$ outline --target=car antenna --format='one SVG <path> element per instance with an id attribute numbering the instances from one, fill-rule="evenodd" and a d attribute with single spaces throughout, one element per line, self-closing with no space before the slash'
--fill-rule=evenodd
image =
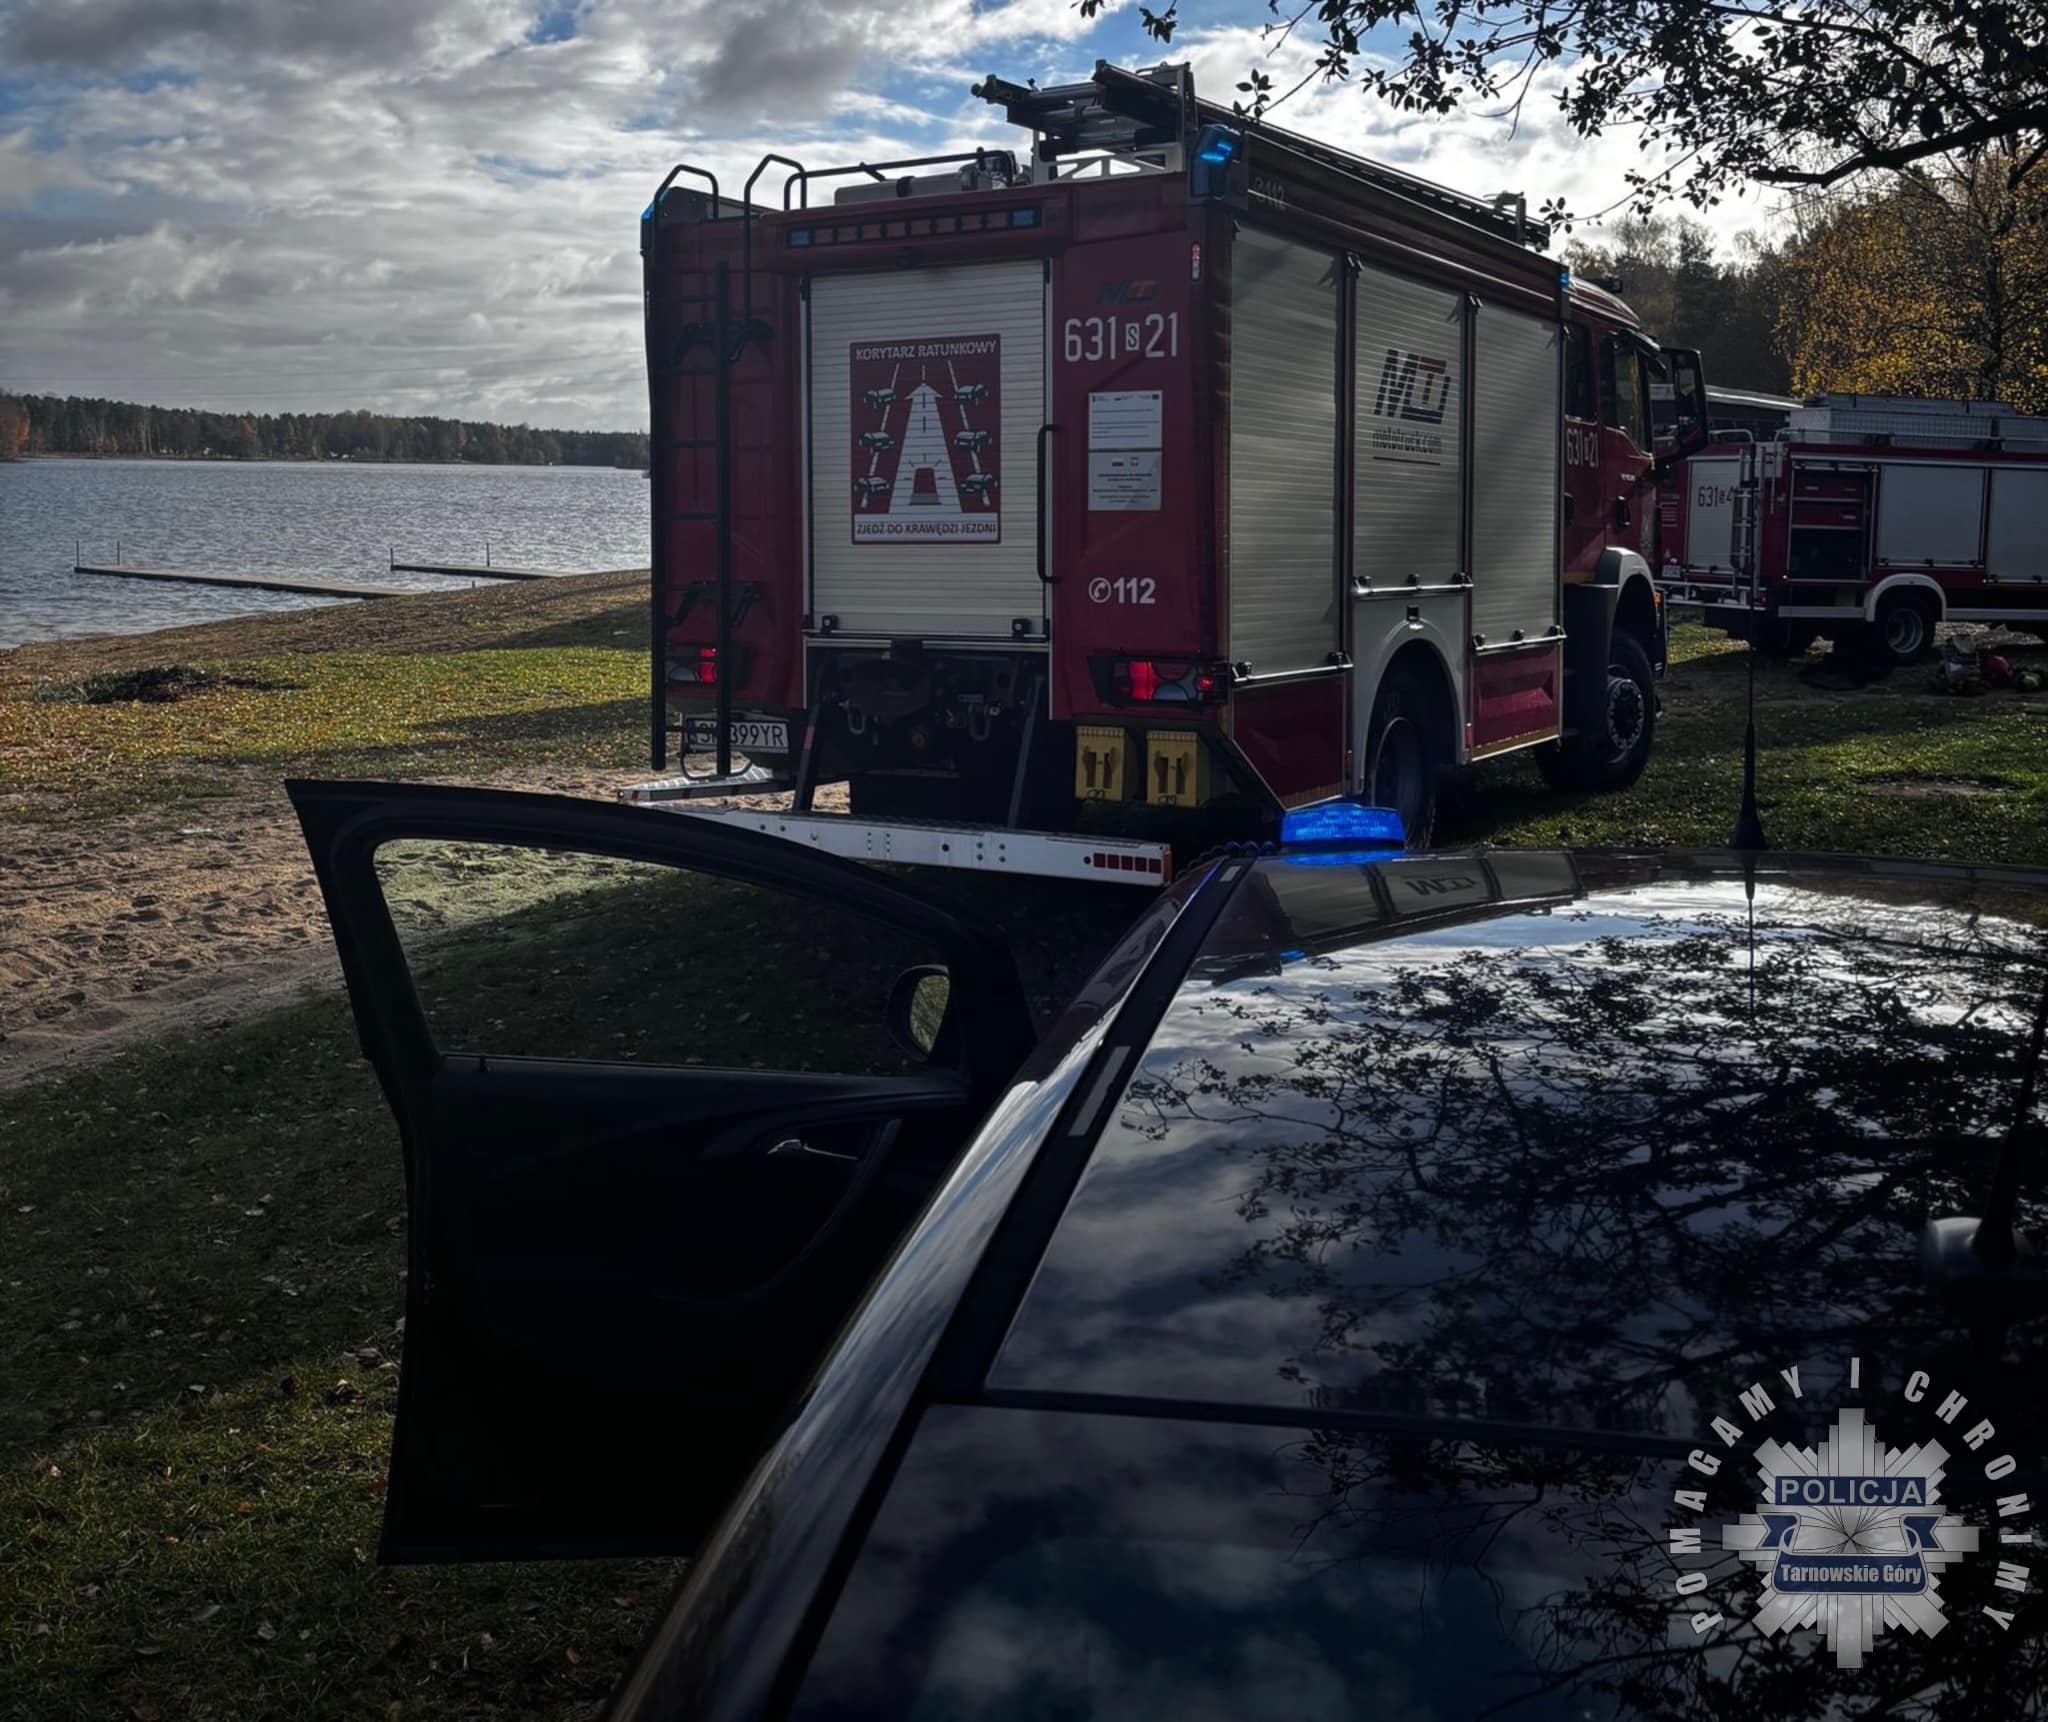
<path id="1" fill-rule="evenodd" d="M 2048 1031 L 2048 960 L 2044 960 L 2043 977 L 2012 1117 L 2002 1143 L 1983 1217 L 1958 1216 L 1929 1220 L 1922 1237 L 1922 1267 L 1938 1288 L 1952 1293 L 1983 1289 L 2032 1291 L 2037 1299 L 2048 1295 L 2048 1266 L 2016 1225 L 2020 1188 L 2030 1139 L 2037 1134 L 2033 1119 Z"/>
<path id="2" fill-rule="evenodd" d="M 1756 718 L 1756 672 L 1759 620 L 1753 606 L 1749 614 L 1748 689 L 1741 800 L 1737 821 L 1729 842 L 1730 848 L 1751 852 L 1767 850 L 1770 846 L 1761 825 L 1756 790 L 1757 741 Z"/>

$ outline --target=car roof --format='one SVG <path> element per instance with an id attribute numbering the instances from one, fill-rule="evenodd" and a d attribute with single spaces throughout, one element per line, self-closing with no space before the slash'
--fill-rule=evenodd
<path id="1" fill-rule="evenodd" d="M 1255 867 L 1226 903 L 1120 1095 L 994 1356 L 988 1390 L 1237 1417 L 1347 1411 L 1601 1432 L 1658 1445 L 1682 1439 L 1786 1358 L 1872 1350 L 1930 1361 L 1968 1338 L 1919 1267 L 1920 1230 L 1931 1216 L 1981 1212 L 1998 1148 L 2012 1126 L 2048 957 L 2048 878 L 2033 873 L 1808 859 L 1500 854 L 1408 858 L 1274 857 Z M 2021 1220 L 2039 1227 L 2043 1206 L 2037 1172 Z"/>

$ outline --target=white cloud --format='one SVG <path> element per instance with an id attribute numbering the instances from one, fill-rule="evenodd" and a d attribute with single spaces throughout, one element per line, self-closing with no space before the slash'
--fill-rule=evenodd
<path id="1" fill-rule="evenodd" d="M 645 422 L 636 217 L 673 160 L 703 161 L 734 191 L 767 149 L 815 162 L 920 154 L 963 141 L 1022 142 L 964 89 L 979 71 L 1070 78 L 1115 44 L 1132 54 L 1131 24 L 1093 25 L 1067 0 L 785 0 L 593 0 L 560 9 L 548 0 L 0 0 L 0 213 L 0 342 L 13 386 L 263 410 L 352 407 L 613 426 Z M 1588 205 L 1619 188 L 1618 148 L 1574 140 L 1546 101 L 1532 102 L 1518 137 L 1483 117 L 1427 122 L 1391 114 L 1357 91 L 1311 86 L 1281 113 L 1286 124 L 1481 193 L 1511 186 Z M 1263 51 L 1257 31 L 1212 31 L 1189 40 L 1204 91 L 1223 96 Z"/>

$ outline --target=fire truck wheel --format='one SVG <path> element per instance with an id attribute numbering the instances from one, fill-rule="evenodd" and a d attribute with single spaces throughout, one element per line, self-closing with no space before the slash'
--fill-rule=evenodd
<path id="1" fill-rule="evenodd" d="M 1874 622 L 1876 643 L 1894 664 L 1911 664 L 1929 655 L 1934 645 L 1935 612 L 1927 600 L 1911 592 L 1895 591 L 1885 595 L 1878 604 Z"/>
<path id="2" fill-rule="evenodd" d="M 1409 667 L 1397 667 L 1385 678 L 1377 695 L 1369 728 L 1367 760 L 1362 786 L 1373 805 L 1392 808 L 1400 814 L 1409 848 L 1426 848 L 1433 840 L 1441 779 L 1451 760 L 1439 698 L 1426 679 Z"/>
<path id="3" fill-rule="evenodd" d="M 1612 638 L 1602 722 L 1537 753 L 1539 767 L 1547 782 L 1556 789 L 1617 791 L 1634 783 L 1647 763 L 1654 741 L 1656 702 L 1653 671 L 1647 651 L 1635 635 L 1617 629 Z"/>

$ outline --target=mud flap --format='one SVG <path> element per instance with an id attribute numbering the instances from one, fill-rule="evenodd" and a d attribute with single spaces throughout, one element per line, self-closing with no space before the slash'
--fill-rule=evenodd
<path id="1" fill-rule="evenodd" d="M 1563 587 L 1563 619 L 1566 632 L 1563 725 L 1565 735 L 1581 734 L 1603 722 L 1608 663 L 1619 593 L 1617 585 L 1576 584 Z"/>

